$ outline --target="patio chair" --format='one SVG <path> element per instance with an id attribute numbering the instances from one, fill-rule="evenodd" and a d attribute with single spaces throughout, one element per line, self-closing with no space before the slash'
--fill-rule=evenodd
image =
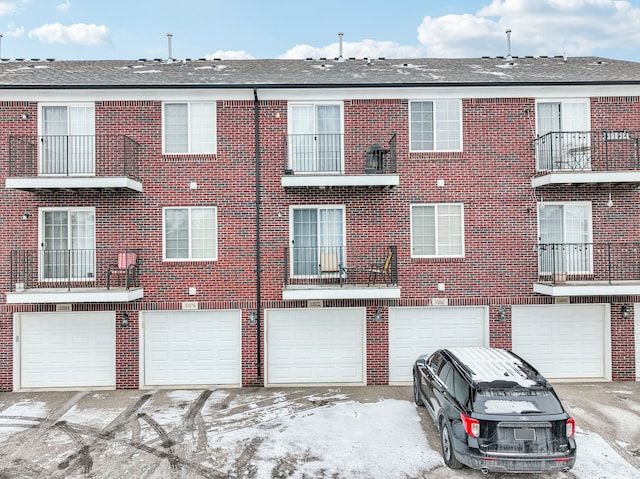
<path id="1" fill-rule="evenodd" d="M 376 263 L 372 264 L 369 270 L 368 285 L 374 284 L 377 282 L 378 276 L 382 276 L 384 280 L 385 284 L 390 285 L 392 281 L 391 272 L 391 264 L 393 256 L 393 251 L 389 249 L 385 258 L 382 263 Z"/>
<path id="2" fill-rule="evenodd" d="M 131 285 L 135 284 L 135 278 L 137 271 L 137 254 L 130 252 L 122 252 L 118 254 L 118 264 L 109 264 L 107 272 L 107 289 L 110 289 L 112 281 L 112 275 L 115 276 L 116 285 L 119 286 L 122 282 L 125 288 L 129 289 Z"/>

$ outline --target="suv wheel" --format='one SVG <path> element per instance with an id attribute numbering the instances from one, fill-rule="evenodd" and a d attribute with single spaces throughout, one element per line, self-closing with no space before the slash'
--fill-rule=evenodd
<path id="1" fill-rule="evenodd" d="M 454 453 L 451 433 L 449 423 L 445 420 L 443 420 L 441 431 L 441 438 L 442 452 L 445 464 L 452 469 L 458 469 L 462 468 L 463 464 L 456 458 Z"/>
<path id="2" fill-rule="evenodd" d="M 419 385 L 419 381 L 415 373 L 414 372 L 413 381 L 413 389 L 414 401 L 417 406 L 424 406 L 424 403 L 421 397 L 420 392 Z"/>

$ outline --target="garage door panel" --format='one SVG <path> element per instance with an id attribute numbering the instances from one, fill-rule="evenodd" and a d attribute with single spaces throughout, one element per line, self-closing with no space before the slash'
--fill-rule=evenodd
<path id="1" fill-rule="evenodd" d="M 20 348 L 20 387 L 26 388 L 81 387 L 115 387 L 115 312 L 72 312 L 70 313 L 21 313 L 20 318 L 21 337 Z"/>
<path id="2" fill-rule="evenodd" d="M 364 382 L 364 311 L 360 309 L 333 310 L 329 309 L 291 309 L 289 310 L 269 310 L 267 316 L 267 380 L 269 384 L 318 383 L 356 383 L 360 384 Z"/>
<path id="3" fill-rule="evenodd" d="M 183 385 L 214 384 L 237 385 L 241 384 L 241 312 L 234 310 L 228 311 L 169 311 L 145 313 L 144 320 L 145 333 L 144 348 L 144 385 Z"/>
<path id="4" fill-rule="evenodd" d="M 545 376 L 552 379 L 575 378 L 605 378 L 605 351 L 606 317 L 603 305 L 530 305 L 530 306 L 512 306 L 512 349 L 530 362 Z"/>
<path id="5" fill-rule="evenodd" d="M 486 307 L 448 307 L 444 308 L 429 307 L 427 308 L 389 308 L 389 382 L 406 382 L 412 380 L 412 366 L 418 355 L 431 353 L 439 348 L 453 346 L 488 346 L 488 335 L 486 331 Z"/>

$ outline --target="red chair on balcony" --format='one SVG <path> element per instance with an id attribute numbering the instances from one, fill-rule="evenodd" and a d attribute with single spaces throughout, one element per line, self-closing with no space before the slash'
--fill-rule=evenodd
<path id="1" fill-rule="evenodd" d="M 107 273 L 107 289 L 110 289 L 112 282 L 112 275 L 114 278 L 116 287 L 121 287 L 122 284 L 127 290 L 136 283 L 137 265 L 137 254 L 130 252 L 122 252 L 118 254 L 118 263 L 109 265 Z"/>

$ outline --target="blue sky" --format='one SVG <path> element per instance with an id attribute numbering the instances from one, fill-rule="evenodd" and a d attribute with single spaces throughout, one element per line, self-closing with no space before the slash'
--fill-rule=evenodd
<path id="1" fill-rule="evenodd" d="M 0 0 L 0 54 L 2 58 L 53 58 L 62 60 L 168 58 L 168 32 L 172 33 L 172 58 L 331 58 L 339 56 L 338 32 L 343 32 L 343 56 L 356 58 L 471 57 L 506 55 L 508 51 L 506 30 L 510 29 L 511 54 L 516 55 L 593 55 L 625 60 L 640 61 L 640 0 L 396 0 L 325 0 L 318 2 L 294 0 Z"/>

